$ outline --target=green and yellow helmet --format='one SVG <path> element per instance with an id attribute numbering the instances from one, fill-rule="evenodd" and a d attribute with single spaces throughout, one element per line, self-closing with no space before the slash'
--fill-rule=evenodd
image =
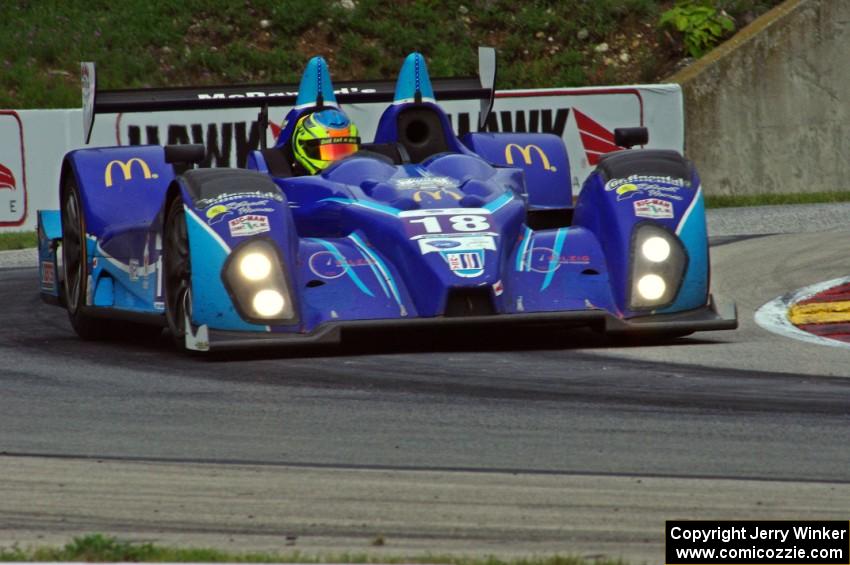
<path id="1" fill-rule="evenodd" d="M 360 140 L 357 127 L 344 113 L 336 109 L 328 109 L 307 114 L 301 117 L 295 126 L 292 139 L 292 147 L 294 156 L 297 162 L 305 168 L 311 175 L 323 170 L 336 161 L 354 153 L 359 149 Z"/>

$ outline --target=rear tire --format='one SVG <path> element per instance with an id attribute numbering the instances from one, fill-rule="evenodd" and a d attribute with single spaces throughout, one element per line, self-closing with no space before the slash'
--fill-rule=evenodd
<path id="1" fill-rule="evenodd" d="M 191 263 L 185 214 L 182 198 L 178 196 L 169 203 L 164 227 L 163 270 L 164 289 L 167 324 L 176 346 L 181 350 L 186 350 L 185 339 L 187 331 L 192 331 L 187 326 L 187 319 L 191 320 L 192 312 Z"/>

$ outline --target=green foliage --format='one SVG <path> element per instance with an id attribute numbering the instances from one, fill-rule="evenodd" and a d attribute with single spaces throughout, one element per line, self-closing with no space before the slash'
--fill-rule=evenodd
<path id="1" fill-rule="evenodd" d="M 671 52 L 658 42 L 659 13 L 671 0 L 418 0 L 353 0 L 344 4 L 339 0 L 156 0 L 23 0 L 5 3 L 0 30 L 0 108 L 79 107 L 79 61 L 97 61 L 99 85 L 103 88 L 252 83 L 296 83 L 308 57 L 319 54 L 327 59 L 335 80 L 394 78 L 404 57 L 413 49 L 425 53 L 432 76 L 463 76 L 477 70 L 476 46 L 488 44 L 499 49 L 499 88 L 561 87 L 657 80 L 670 66 Z M 703 5 L 692 1 L 678 5 L 661 19 L 671 26 L 682 24 L 695 39 L 695 47 L 704 50 L 732 24 L 717 9 L 709 16 Z M 782 0 L 712 0 L 732 16 L 754 17 Z M 596 52 L 595 48 L 604 42 L 610 49 Z M 617 58 L 627 51 L 628 64 Z"/>
<path id="2" fill-rule="evenodd" d="M 659 26 L 672 28 L 683 34 L 685 47 L 688 54 L 695 58 L 701 57 L 718 43 L 721 39 L 735 28 L 734 20 L 724 13 L 720 12 L 706 0 L 679 0 L 675 6 L 662 14 L 659 20 Z"/>
<path id="3" fill-rule="evenodd" d="M 0 251 L 32 248 L 37 246 L 37 239 L 36 232 L 32 231 L 27 232 L 18 232 L 4 233 L 0 234 Z"/>

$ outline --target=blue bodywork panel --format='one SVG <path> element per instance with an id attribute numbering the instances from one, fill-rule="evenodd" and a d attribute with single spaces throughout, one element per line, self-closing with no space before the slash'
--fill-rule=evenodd
<path id="1" fill-rule="evenodd" d="M 394 101 L 381 116 L 374 143 L 399 144 L 398 117 L 410 107 L 429 112 L 441 127 L 447 149 L 415 162 L 398 162 L 355 153 L 314 176 L 272 177 L 262 151 L 250 155 L 247 168 L 269 175 L 273 183 L 263 192 L 244 192 L 237 184 L 211 198 L 200 198 L 166 160 L 159 145 L 75 150 L 66 156 L 63 175 L 73 175 L 82 196 L 90 283 L 86 306 L 163 316 L 162 229 L 166 199 L 179 194 L 184 202 L 192 267 L 192 324 L 214 330 L 268 334 L 308 334 L 335 322 L 443 317 L 457 295 L 482 297 L 498 315 L 599 310 L 618 319 L 691 310 L 705 306 L 708 300 L 708 254 L 703 199 L 698 177 L 678 178 L 642 174 L 610 179 L 599 168 L 587 178 L 573 210 L 569 159 L 561 139 L 553 135 L 520 133 L 472 133 L 459 141 L 434 96 L 423 57 L 416 53 L 407 57 L 399 77 Z M 265 325 L 243 318 L 224 277 L 229 258 L 242 246 L 261 239 L 274 247 L 297 315 L 291 325 Z M 647 221 L 676 235 L 687 257 L 687 266 L 673 301 L 657 312 L 629 310 L 634 232 Z M 318 106 L 337 106 L 326 62 L 318 56 L 307 64 L 297 103 L 288 116 L 275 148 L 284 151 L 297 118 Z M 59 212 L 39 212 L 39 251 L 43 294 L 60 297 L 56 244 L 62 239 Z M 555 225 L 535 220 L 537 213 L 565 211 L 570 215 Z"/>
<path id="2" fill-rule="evenodd" d="M 469 133 L 463 137 L 463 143 L 474 152 L 490 162 L 502 166 L 520 168 L 524 172 L 528 189 L 529 206 L 537 209 L 554 208 L 571 208 L 573 204 L 571 178 L 568 158 L 565 146 L 561 138 L 553 134 L 495 133 Z"/>
<path id="3" fill-rule="evenodd" d="M 659 175 L 634 175 L 624 178 L 606 180 L 599 170 L 589 174 L 578 199 L 572 224 L 585 227 L 595 233 L 605 255 L 612 280 L 622 282 L 612 287 L 616 305 L 628 316 L 638 314 L 628 310 L 627 305 L 631 242 L 636 225 L 645 222 L 652 222 L 679 236 L 688 258 L 688 266 L 679 291 L 674 302 L 660 312 L 684 311 L 705 305 L 708 298 L 708 245 L 702 192 L 696 172 L 691 179 L 675 178 Z"/>

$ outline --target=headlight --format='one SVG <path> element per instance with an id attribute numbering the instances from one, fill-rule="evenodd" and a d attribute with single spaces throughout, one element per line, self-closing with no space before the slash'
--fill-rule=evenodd
<path id="1" fill-rule="evenodd" d="M 645 275 L 638 280 L 637 287 L 638 291 L 642 298 L 649 300 L 657 300 L 664 295 L 666 289 L 666 285 L 664 281 L 660 276 L 653 274 Z"/>
<path id="2" fill-rule="evenodd" d="M 662 262 L 668 259 L 670 254 L 671 249 L 670 245 L 665 238 L 657 236 L 651 236 L 644 241 L 641 246 L 641 250 L 644 257 L 650 261 L 656 263 Z"/>
<path id="3" fill-rule="evenodd" d="M 297 323 L 298 317 L 291 296 L 289 280 L 276 246 L 271 240 L 261 238 L 251 240 L 235 248 L 226 262 L 222 274 L 225 286 L 235 307 L 242 318 L 251 323 L 289 325 Z"/>
<path id="4" fill-rule="evenodd" d="M 273 317 L 278 315 L 283 309 L 285 305 L 285 301 L 281 293 L 275 290 L 266 289 L 256 293 L 252 302 L 253 307 L 256 313 L 264 317 Z"/>
<path id="5" fill-rule="evenodd" d="M 259 252 L 251 252 L 243 254 L 239 261 L 239 266 L 241 274 L 247 279 L 253 281 L 258 281 L 266 279 L 269 275 L 271 271 L 272 265 L 267 255 Z"/>
<path id="6" fill-rule="evenodd" d="M 653 310 L 662 308 L 672 303 L 677 294 L 686 270 L 688 259 L 684 246 L 676 235 L 657 224 L 648 222 L 637 225 L 633 233 L 631 260 L 631 289 L 629 295 L 629 308 L 633 310 Z"/>

